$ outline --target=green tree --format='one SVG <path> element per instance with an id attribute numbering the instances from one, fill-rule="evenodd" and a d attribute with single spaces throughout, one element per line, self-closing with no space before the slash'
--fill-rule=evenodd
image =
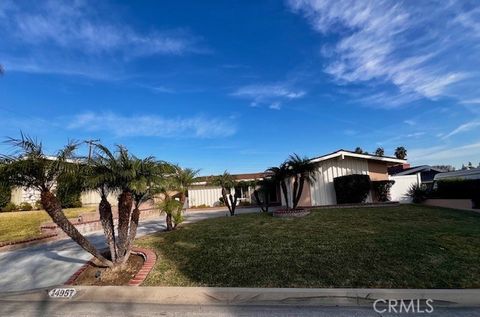
<path id="1" fill-rule="evenodd" d="M 355 153 L 359 154 L 363 154 L 364 152 L 362 148 L 360 147 L 356 147 L 354 151 Z"/>
<path id="2" fill-rule="evenodd" d="M 378 147 L 375 152 L 375 155 L 378 156 L 384 156 L 384 151 L 383 147 Z"/>
<path id="3" fill-rule="evenodd" d="M 255 187 L 253 194 L 254 194 L 255 199 L 263 212 L 268 212 L 270 205 L 270 193 L 276 190 L 276 183 L 272 177 L 268 175 L 261 180 L 255 183 L 254 187 Z"/>
<path id="4" fill-rule="evenodd" d="M 188 191 L 189 186 L 191 186 L 194 182 L 196 177 L 197 177 L 200 170 L 197 170 L 189 168 L 183 168 L 177 165 L 173 165 L 174 171 L 173 177 L 175 184 L 175 188 L 180 194 L 180 202 L 184 205 Z"/>
<path id="5" fill-rule="evenodd" d="M 231 188 L 234 188 L 235 184 L 235 181 L 231 174 L 226 171 L 225 170 L 223 174 L 215 177 L 209 182 L 211 185 L 221 187 L 222 191 L 222 197 L 228 209 L 231 216 L 234 216 L 238 197 L 234 192 L 234 195 L 231 194 Z"/>
<path id="6" fill-rule="evenodd" d="M 20 139 L 10 138 L 6 141 L 16 150 L 10 155 L 4 156 L 3 160 L 6 164 L 2 165 L 0 174 L 3 175 L 2 180 L 5 185 L 12 186 L 30 187 L 40 190 L 41 204 L 53 221 L 60 228 L 71 238 L 85 250 L 91 254 L 104 264 L 109 266 L 113 266 L 112 262 L 104 257 L 94 245 L 83 236 L 67 218 L 64 213 L 59 200 L 52 191 L 57 179 L 63 176 L 78 172 L 79 164 L 70 164 L 71 160 L 75 159 L 75 151 L 77 148 L 77 144 L 72 142 L 57 152 L 53 158 L 47 156 L 44 152 L 42 143 L 23 134 L 22 133 Z"/>
<path id="7" fill-rule="evenodd" d="M 298 206 L 304 186 L 305 182 L 312 183 L 315 179 L 316 166 L 306 157 L 301 157 L 296 154 L 292 154 L 287 161 L 288 171 L 293 178 L 292 200 L 293 200 L 292 204 L 294 209 Z"/>
<path id="8" fill-rule="evenodd" d="M 396 148 L 394 154 L 396 158 L 404 160 L 407 156 L 407 150 L 402 146 Z"/>

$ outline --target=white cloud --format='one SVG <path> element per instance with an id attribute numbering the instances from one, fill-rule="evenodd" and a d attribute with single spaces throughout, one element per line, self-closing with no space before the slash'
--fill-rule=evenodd
<path id="1" fill-rule="evenodd" d="M 116 52 L 122 52 L 127 56 L 165 54 L 180 54 L 193 50 L 194 39 L 186 32 L 181 30 L 167 31 L 154 31 L 150 33 L 141 33 L 124 23 L 109 21 L 110 17 L 100 16 L 92 9 L 98 7 L 83 1 L 68 2 L 51 0 L 38 2 L 24 7 L 17 3 L 8 5 L 2 14 L 0 22 L 5 29 L 6 33 L 27 44 L 36 46 L 45 44 L 52 45 L 65 49 L 73 49 L 91 54 L 96 54 Z"/>
<path id="2" fill-rule="evenodd" d="M 147 136 L 158 137 L 207 138 L 211 138 L 228 137 L 236 133 L 236 127 L 231 121 L 227 121 L 217 118 L 207 118 L 202 116 L 169 118 L 151 115 L 122 116 L 112 113 L 101 113 L 87 112 L 74 117 L 67 126 L 68 129 L 79 129 L 90 132 L 101 131 L 111 133 L 116 136 L 121 137 Z"/>
<path id="3" fill-rule="evenodd" d="M 448 163 L 455 162 L 455 164 L 461 164 L 462 160 L 470 161 L 474 161 L 479 158 L 480 152 L 480 143 L 473 143 L 455 147 L 438 146 L 427 148 L 421 148 L 408 150 L 409 159 L 417 164 L 434 164 L 439 163 L 444 164 Z"/>
<path id="4" fill-rule="evenodd" d="M 451 137 L 457 134 L 467 132 L 472 130 L 477 127 L 480 127 L 480 121 L 473 121 L 462 124 L 449 133 L 443 136 L 442 135 L 442 139 L 446 139 Z"/>
<path id="5" fill-rule="evenodd" d="M 233 96 L 251 100 L 251 106 L 256 107 L 263 104 L 267 104 L 270 109 L 280 110 L 282 102 L 302 98 L 306 93 L 305 91 L 291 87 L 290 85 L 283 83 L 278 83 L 276 84 L 257 84 L 244 86 L 239 88 L 231 94 Z"/>
<path id="6" fill-rule="evenodd" d="M 395 107 L 422 98 L 434 99 L 453 94 L 460 99 L 465 97 L 453 93 L 453 87 L 469 77 L 469 69 L 457 69 L 455 59 L 450 55 L 460 52 L 454 45 L 462 45 L 461 49 L 465 51 L 465 37 L 459 33 L 458 25 L 450 25 L 446 31 L 445 26 L 452 21 L 449 4 L 440 4 L 433 6 L 426 3 L 413 5 L 407 3 L 378 0 L 373 1 L 337 0 L 289 0 L 288 4 L 293 11 L 302 15 L 308 20 L 314 29 L 325 35 L 333 34 L 337 35 L 335 43 L 326 45 L 321 49 L 323 56 L 328 60 L 324 71 L 340 83 L 365 83 L 373 87 L 383 84 L 392 84 L 398 92 L 382 92 L 367 96 L 361 101 L 384 104 Z M 473 18 L 456 19 L 472 28 L 477 26 Z M 469 43 L 478 54 L 478 43 Z"/>

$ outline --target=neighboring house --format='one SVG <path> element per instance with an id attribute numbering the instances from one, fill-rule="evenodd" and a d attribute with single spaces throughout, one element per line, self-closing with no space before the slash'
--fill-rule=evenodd
<path id="1" fill-rule="evenodd" d="M 439 174 L 435 175 L 434 180 L 435 181 L 443 180 L 462 179 L 480 179 L 480 168 L 473 168 L 475 169 L 463 170 L 456 171 L 450 172 L 446 172 Z"/>
<path id="2" fill-rule="evenodd" d="M 208 206 L 212 207 L 221 205 L 220 198 L 222 195 L 221 187 L 209 185 L 209 180 L 213 179 L 214 176 L 198 177 L 196 181 L 188 190 L 188 201 L 189 209 L 198 206 Z M 266 175 L 266 173 L 250 173 L 246 174 L 233 174 L 232 176 L 238 184 L 234 188 L 230 188 L 230 192 L 233 196 L 234 192 L 238 197 L 238 204 L 251 204 L 256 203 L 253 193 L 255 189 L 255 182 L 263 179 Z M 279 203 L 279 190 L 278 188 L 270 193 L 270 200 L 272 204 Z"/>
<path id="3" fill-rule="evenodd" d="M 315 163 L 317 167 L 317 171 L 315 175 L 316 180 L 309 186 L 304 187 L 299 204 L 299 206 L 313 206 L 332 205 L 336 204 L 336 197 L 333 180 L 337 177 L 354 174 L 361 174 L 368 175 L 372 181 L 385 180 L 389 180 L 388 167 L 400 164 L 405 164 L 406 160 L 397 159 L 393 157 L 379 156 L 367 154 L 361 154 L 350 151 L 342 150 L 338 151 L 311 159 L 310 162 Z M 371 194 L 366 200 L 372 202 Z M 291 196 L 289 192 L 289 200 L 292 201 Z M 284 203 L 282 195 L 282 205 L 286 204 Z"/>
<path id="4" fill-rule="evenodd" d="M 446 171 L 427 165 L 420 165 L 422 166 L 410 167 L 397 172 L 396 173 L 394 167 L 388 170 L 391 176 L 398 176 L 417 175 L 419 183 L 424 184 L 430 188 L 433 186 L 434 177 L 439 173 L 443 173 Z"/>

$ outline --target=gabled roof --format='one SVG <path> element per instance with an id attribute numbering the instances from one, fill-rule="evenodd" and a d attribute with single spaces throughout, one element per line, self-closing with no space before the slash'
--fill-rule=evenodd
<path id="1" fill-rule="evenodd" d="M 404 170 L 401 172 L 394 174 L 395 176 L 410 175 L 415 174 L 420 172 L 429 171 L 434 171 L 440 173 L 442 173 L 446 171 L 427 165 L 422 165 L 420 166 L 412 167 Z"/>
<path id="2" fill-rule="evenodd" d="M 350 157 L 371 160 L 380 161 L 395 164 L 403 164 L 408 161 L 400 159 L 394 157 L 384 156 L 380 156 L 368 154 L 362 154 L 351 151 L 341 149 L 329 154 L 310 159 L 310 161 L 315 163 L 339 157 L 343 158 L 344 157 Z"/>
<path id="3" fill-rule="evenodd" d="M 267 175 L 271 173 L 263 172 L 259 172 L 257 173 L 251 173 L 237 174 L 233 174 L 231 175 L 234 180 L 239 181 L 250 181 L 262 179 Z M 214 178 L 217 175 L 211 175 L 209 176 L 202 176 L 198 177 L 195 179 L 195 183 L 192 184 L 194 185 L 206 185 L 210 179 Z"/>

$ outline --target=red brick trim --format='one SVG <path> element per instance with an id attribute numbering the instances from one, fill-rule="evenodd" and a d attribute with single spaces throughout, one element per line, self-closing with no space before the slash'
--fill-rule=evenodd
<path id="1" fill-rule="evenodd" d="M 134 253 L 142 255 L 145 259 L 144 265 L 143 266 L 133 279 L 130 280 L 128 284 L 130 286 L 139 286 L 146 278 L 150 272 L 153 268 L 156 262 L 156 253 L 151 250 L 143 248 L 134 248 L 133 251 Z"/>
<path id="2" fill-rule="evenodd" d="M 290 210 L 280 209 L 282 210 L 277 210 L 273 212 L 273 216 L 276 217 L 302 217 L 307 215 L 310 214 L 310 210 L 304 209 L 288 209 Z"/>
<path id="3" fill-rule="evenodd" d="M 87 261 L 84 265 L 71 276 L 65 283 L 65 285 L 74 285 L 74 283 L 76 280 L 89 266 L 94 265 L 93 261 L 92 263 L 93 257 L 92 260 Z"/>
<path id="4" fill-rule="evenodd" d="M 156 262 L 156 254 L 152 251 L 148 249 L 142 248 L 133 248 L 131 253 L 141 255 L 145 259 L 144 263 L 142 267 L 136 275 L 129 281 L 128 286 L 139 286 L 146 278 L 152 269 Z M 87 262 L 66 281 L 64 285 L 73 285 L 78 277 L 91 265 L 93 265 L 93 258 Z"/>
<path id="5" fill-rule="evenodd" d="M 59 234 L 53 233 L 55 234 L 50 234 L 44 235 L 34 238 L 22 240 L 10 241 L 4 242 L 0 242 L 0 248 L 7 246 L 23 244 L 27 244 L 32 242 L 37 241 L 48 239 L 54 237 L 55 237 Z"/>

